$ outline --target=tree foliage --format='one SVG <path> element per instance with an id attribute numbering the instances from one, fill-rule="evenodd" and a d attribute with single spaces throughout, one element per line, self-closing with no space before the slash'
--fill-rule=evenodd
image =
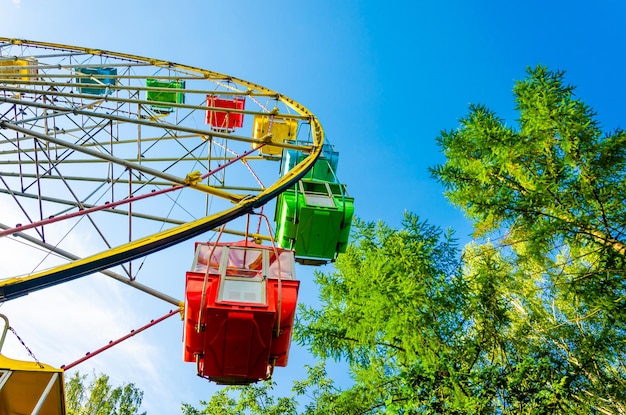
<path id="1" fill-rule="evenodd" d="M 481 105 L 472 105 L 468 116 L 462 119 L 458 129 L 442 133 L 437 139 L 446 156 L 446 163 L 432 169 L 433 175 L 445 186 L 448 199 L 463 210 L 474 225 L 478 244 L 468 258 L 486 258 L 498 256 L 497 264 L 508 264 L 507 279 L 511 285 L 501 295 L 508 299 L 512 327 L 524 328 L 528 350 L 541 353 L 548 369 L 558 372 L 567 399 L 604 413 L 625 413 L 626 379 L 624 364 L 626 337 L 626 302 L 624 229 L 626 222 L 625 196 L 626 133 L 620 129 L 604 134 L 594 111 L 575 95 L 575 88 L 564 82 L 565 73 L 540 66 L 529 70 L 527 79 L 516 83 L 514 90 L 516 107 L 519 112 L 518 129 L 510 127 L 493 112 Z M 558 384 L 558 378 L 549 378 L 551 385 Z"/>
<path id="2" fill-rule="evenodd" d="M 316 280 L 320 288 L 321 310 L 302 307 L 294 338 L 321 358 L 345 359 L 350 363 L 355 385 L 348 393 L 353 397 L 348 402 L 352 408 L 344 408 L 343 412 L 360 413 L 405 406 L 445 408 L 442 398 L 459 388 L 458 380 L 446 375 L 455 370 L 453 357 L 464 323 L 461 312 L 463 305 L 463 281 L 459 277 L 459 261 L 453 238 L 412 215 L 407 215 L 400 230 L 393 229 L 382 223 L 367 223 L 357 220 L 354 226 L 353 242 L 345 254 L 338 258 L 333 273 L 316 273 Z M 420 378 L 417 389 L 416 376 Z"/>
<path id="3" fill-rule="evenodd" d="M 306 366 L 307 376 L 306 380 L 295 381 L 292 387 L 292 395 L 284 397 L 275 397 L 274 390 L 276 384 L 272 381 L 243 386 L 227 386 L 211 396 L 209 401 L 200 401 L 201 409 L 196 408 L 189 404 L 183 404 L 182 411 L 184 415 L 292 415 L 301 414 L 306 415 L 329 414 L 350 414 L 358 412 L 349 412 L 352 406 L 350 394 L 342 394 L 340 389 L 336 387 L 332 379 L 328 377 L 324 362 L 319 362 L 313 366 Z"/>
<path id="4" fill-rule="evenodd" d="M 564 73 L 540 67 L 529 69 L 527 78 L 516 83 L 514 92 L 519 118 L 512 127 L 483 105 L 472 105 L 457 129 L 442 132 L 437 139 L 447 160 L 430 171 L 444 187 L 449 200 L 465 212 L 475 228 L 474 240 L 461 249 L 450 232 L 445 232 L 408 212 L 397 230 L 382 222 L 355 220 L 351 242 L 330 272 L 315 272 L 320 292 L 321 308 L 300 307 L 294 338 L 321 360 L 332 359 L 348 361 L 353 384 L 337 387 L 327 375 L 322 364 L 309 369 L 309 379 L 294 384 L 293 393 L 281 410 L 265 385 L 240 390 L 239 400 L 219 393 L 207 405 L 206 415 L 215 402 L 226 402 L 220 414 L 258 414 L 259 400 L 266 402 L 268 413 L 345 414 L 621 414 L 626 413 L 626 295 L 624 257 L 626 253 L 624 230 L 626 223 L 626 133 L 620 130 L 604 133 L 593 110 L 574 95 L 575 88 L 564 83 Z M 309 404 L 294 405 L 307 397 Z"/>
<path id="5" fill-rule="evenodd" d="M 271 393 L 274 385 L 270 380 L 257 385 L 249 386 L 228 386 L 224 388 L 212 395 L 209 401 L 201 401 L 200 404 L 203 408 L 199 409 L 184 403 L 182 407 L 182 413 L 185 415 L 266 415 L 295 415 L 295 401 L 291 398 L 282 397 L 276 398 Z"/>
<path id="6" fill-rule="evenodd" d="M 111 386 L 108 375 L 101 374 L 87 383 L 87 375 L 82 375 L 78 372 L 74 372 L 74 374 L 66 380 L 65 384 L 66 396 L 66 409 L 68 415 L 138 415 L 144 393 L 131 383 L 116 387 Z M 145 415 L 144 411 L 141 415 Z"/>

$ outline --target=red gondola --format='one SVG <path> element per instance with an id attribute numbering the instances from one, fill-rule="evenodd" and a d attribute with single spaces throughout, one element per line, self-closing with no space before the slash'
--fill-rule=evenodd
<path id="1" fill-rule="evenodd" d="M 243 126 L 243 122 L 244 114 L 228 111 L 232 109 L 239 110 L 243 110 L 245 106 L 245 97 L 237 96 L 233 98 L 222 98 L 215 95 L 207 95 L 207 107 L 221 108 L 225 111 L 207 110 L 206 115 L 206 124 L 212 125 L 213 129 L 230 131 Z"/>
<path id="2" fill-rule="evenodd" d="M 193 270 L 186 273 L 186 294 L 184 336 L 184 361 L 197 363 L 198 375 L 220 384 L 249 384 L 271 377 L 274 366 L 286 366 L 287 362 L 296 307 L 299 283 L 295 278 L 293 251 L 242 241 L 235 243 L 197 243 Z"/>

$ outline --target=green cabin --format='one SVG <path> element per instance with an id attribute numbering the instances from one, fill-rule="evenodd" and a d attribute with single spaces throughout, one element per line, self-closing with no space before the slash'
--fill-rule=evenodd
<path id="1" fill-rule="evenodd" d="M 330 146 L 326 145 L 316 163 L 296 185 L 280 194 L 277 199 L 275 219 L 276 223 L 276 239 L 280 248 L 294 249 L 296 261 L 302 264 L 318 265 L 334 261 L 337 255 L 346 251 L 354 212 L 354 199 L 347 194 L 345 185 L 338 182 L 335 173 L 339 154 Z M 284 175 L 307 155 L 294 150 L 284 151 L 282 170 Z"/>
<path id="2" fill-rule="evenodd" d="M 158 104 L 152 104 L 151 108 L 156 111 L 162 113 L 168 113 L 173 111 L 172 106 L 166 104 L 184 104 L 185 100 L 184 93 L 180 91 L 185 89 L 185 81 L 162 81 L 154 79 L 146 79 L 146 86 L 149 88 L 160 88 L 159 90 L 155 89 L 151 89 L 147 91 L 147 100 L 155 102 Z"/>

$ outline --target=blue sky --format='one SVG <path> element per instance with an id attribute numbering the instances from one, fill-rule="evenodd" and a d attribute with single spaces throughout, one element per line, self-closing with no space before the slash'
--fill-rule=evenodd
<path id="1" fill-rule="evenodd" d="M 434 139 L 442 129 L 455 129 L 471 102 L 485 104 L 514 126 L 516 117 L 512 93 L 514 82 L 524 77 L 526 68 L 540 64 L 566 71 L 566 80 L 577 87 L 576 93 L 598 112 L 599 119 L 607 131 L 625 126 L 626 100 L 626 35 L 622 29 L 626 16 L 626 3 L 617 0 L 581 1 L 362 1 L 344 0 L 307 2 L 281 1 L 127 1 L 89 2 L 74 0 L 0 0 L 0 36 L 84 46 L 157 58 L 209 69 L 241 78 L 281 92 L 306 106 L 320 119 L 328 139 L 340 153 L 338 176 L 355 200 L 356 215 L 365 220 L 383 220 L 396 226 L 406 209 L 435 224 L 456 229 L 458 237 L 465 241 L 470 230 L 462 215 L 445 201 L 441 187 L 429 177 L 427 168 L 443 161 Z M 132 295 L 127 288 L 99 276 L 89 276 L 66 287 L 31 294 L 23 300 L 1 306 L 0 313 L 21 312 L 11 321 L 40 359 L 56 366 L 66 363 L 114 338 L 167 312 L 170 305 Z M 144 407 L 150 414 L 175 413 L 182 401 L 195 404 L 217 388 L 196 377 L 193 369 L 182 362 L 181 323 L 173 318 L 77 368 L 82 372 L 107 372 L 115 382 L 133 381 L 145 392 Z M 281 391 L 289 390 L 290 380 L 304 375 L 302 365 L 311 361 L 304 351 L 294 347 L 289 367 L 276 370 L 275 378 Z M 63 310 L 54 326 L 59 338 L 45 336 L 38 325 L 46 308 Z M 302 268 L 298 274 L 307 293 L 306 301 L 315 301 L 311 268 Z M 182 248 L 175 251 L 184 269 L 192 261 L 192 251 Z M 82 335 L 84 329 L 97 325 L 110 328 L 101 335 Z M 114 290 L 107 298 L 97 297 L 101 284 Z M 185 278 L 180 266 L 172 266 L 170 278 Z M 332 375 L 340 381 L 346 380 L 339 366 Z"/>

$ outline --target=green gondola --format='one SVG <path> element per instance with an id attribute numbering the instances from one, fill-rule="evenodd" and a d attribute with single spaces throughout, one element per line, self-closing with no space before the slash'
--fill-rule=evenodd
<path id="1" fill-rule="evenodd" d="M 157 90 L 147 90 L 147 100 L 156 102 L 159 104 L 152 104 L 151 108 L 158 112 L 165 113 L 172 112 L 172 106 L 166 104 L 184 104 L 185 100 L 184 93 L 179 91 L 185 89 L 185 81 L 161 81 L 154 79 L 146 79 L 146 86 L 150 88 L 165 88 L 170 89 L 173 91 Z"/>
<path id="2" fill-rule="evenodd" d="M 338 156 L 331 146 L 325 146 L 319 159 L 307 174 L 292 188 L 284 192 L 277 198 L 276 215 L 276 239 L 279 246 L 295 250 L 296 261 L 303 264 L 318 265 L 334 261 L 339 253 L 344 253 L 347 247 L 354 210 L 354 199 L 347 194 L 345 185 L 338 182 L 335 174 Z M 296 151 L 285 151 L 282 168 L 283 175 L 306 156 Z"/>

